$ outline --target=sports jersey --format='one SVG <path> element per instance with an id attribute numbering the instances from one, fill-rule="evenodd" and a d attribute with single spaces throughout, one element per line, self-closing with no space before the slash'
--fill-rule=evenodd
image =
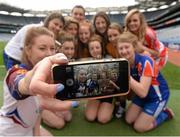
<path id="1" fill-rule="evenodd" d="M 90 79 L 88 79 L 87 82 L 88 94 L 97 94 L 99 89 L 99 86 L 97 81 Z"/>
<path id="2" fill-rule="evenodd" d="M 158 40 L 156 34 L 154 30 L 148 27 L 146 30 L 145 39 L 145 46 L 149 48 L 159 52 L 159 56 L 158 58 L 153 56 L 153 57 L 155 60 L 157 64 L 160 68 L 164 67 L 167 61 L 168 56 L 168 52 L 166 47 Z"/>
<path id="3" fill-rule="evenodd" d="M 161 74 L 158 70 L 158 67 L 150 57 L 137 54 L 135 54 L 135 64 L 131 69 L 131 76 L 135 78 L 138 81 L 140 81 L 140 78 L 141 76 L 152 77 L 152 81 L 150 86 L 149 91 L 146 97 L 142 99 L 149 101 L 160 101 L 168 98 L 169 94 L 169 89 L 167 84 L 165 80 Z"/>
<path id="4" fill-rule="evenodd" d="M 2 108 L 0 110 L 0 135 L 5 136 L 14 136 L 12 135 L 21 136 L 33 136 L 33 128 L 35 124 L 40 113 L 40 109 L 37 97 L 35 96 L 23 95 L 19 92 L 18 88 L 18 84 L 19 82 L 25 75 L 28 70 L 26 66 L 21 64 L 22 65 L 16 65 L 11 69 L 8 72 L 5 78 L 3 86 L 4 90 L 4 100 Z"/>

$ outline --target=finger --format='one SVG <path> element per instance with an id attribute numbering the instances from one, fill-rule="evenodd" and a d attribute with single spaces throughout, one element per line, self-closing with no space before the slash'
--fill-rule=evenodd
<path id="1" fill-rule="evenodd" d="M 50 76 L 51 72 L 52 65 L 55 64 L 67 64 L 68 61 L 66 56 L 64 54 L 60 53 L 57 54 L 53 56 L 50 56 L 45 58 L 37 64 L 36 70 L 34 76 L 36 77 L 34 78 L 40 80 L 45 81 L 47 79 L 47 75 Z"/>
<path id="2" fill-rule="evenodd" d="M 49 57 L 49 59 L 50 59 L 52 64 L 67 64 L 68 62 L 68 60 L 66 56 L 62 53 L 57 53 L 59 54 L 55 54 L 54 56 Z"/>
<path id="3" fill-rule="evenodd" d="M 67 59 L 64 54 L 63 54 L 60 53 L 50 57 L 47 57 L 41 61 L 35 66 L 34 71 L 35 69 L 34 74 L 31 80 L 30 87 L 29 86 L 30 92 L 32 92 L 34 94 L 39 94 L 47 96 L 54 96 L 56 94 L 57 88 L 55 85 L 51 84 L 51 85 L 45 82 L 52 80 L 51 79 L 51 68 L 53 64 L 53 63 L 57 63 L 62 64 L 67 63 Z"/>
<path id="4" fill-rule="evenodd" d="M 64 85 L 62 84 L 49 84 L 42 81 L 40 81 L 36 82 L 39 84 L 35 84 L 35 82 L 31 82 L 29 88 L 30 92 L 34 95 L 40 94 L 41 95 L 51 97 L 55 97 L 53 96 L 59 92 L 62 92 L 64 88 Z"/>
<path id="5" fill-rule="evenodd" d="M 63 111 L 68 110 L 72 108 L 77 107 L 79 104 L 79 102 L 75 101 L 63 101 L 53 98 L 46 97 L 42 96 L 39 96 L 40 101 L 39 102 L 41 108 L 43 109 L 47 109 L 53 111 Z"/>

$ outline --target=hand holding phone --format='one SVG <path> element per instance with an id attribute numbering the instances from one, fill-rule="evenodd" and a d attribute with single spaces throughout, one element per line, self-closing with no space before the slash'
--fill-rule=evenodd
<path id="1" fill-rule="evenodd" d="M 106 59 L 102 60 L 97 60 L 85 61 L 71 62 L 67 65 L 63 65 L 55 66 L 53 68 L 53 74 L 54 82 L 57 83 L 61 83 L 65 86 L 64 90 L 56 95 L 56 98 L 63 100 L 67 100 L 88 99 L 94 99 L 110 97 L 117 96 L 122 96 L 128 94 L 129 90 L 129 64 L 127 60 L 125 59 Z"/>

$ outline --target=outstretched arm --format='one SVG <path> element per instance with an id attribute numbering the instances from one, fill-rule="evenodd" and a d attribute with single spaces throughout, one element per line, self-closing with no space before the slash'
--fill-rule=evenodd
<path id="1" fill-rule="evenodd" d="M 61 84 L 52 84 L 50 83 L 51 79 L 51 69 L 54 64 L 66 64 L 68 61 L 65 55 L 61 53 L 58 53 L 58 54 L 51 56 L 45 58 L 36 65 L 31 71 L 27 72 L 27 73 L 24 78 L 20 80 L 19 85 L 19 90 L 22 94 L 33 95 L 38 95 L 39 99 L 39 104 L 41 108 L 55 111 L 64 110 L 70 109 L 71 107 L 75 107 L 79 104 L 75 101 L 62 101 L 54 98 L 54 96 L 57 92 L 61 92 L 63 90 L 64 86 Z"/>

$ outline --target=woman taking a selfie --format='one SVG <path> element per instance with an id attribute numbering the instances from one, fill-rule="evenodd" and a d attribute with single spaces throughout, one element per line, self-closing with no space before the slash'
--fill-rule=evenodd
<path id="1" fill-rule="evenodd" d="M 61 111 L 67 110 L 74 106 L 77 106 L 77 102 L 69 101 L 61 101 L 54 98 L 54 95 L 58 92 L 62 91 L 64 87 L 62 84 L 50 84 L 52 80 L 50 76 L 52 71 L 49 71 L 53 64 L 63 64 L 68 62 L 66 57 L 62 54 L 52 56 L 55 51 L 55 45 L 54 36 L 52 32 L 43 27 L 34 27 L 29 29 L 26 35 L 24 45 L 22 57 L 22 62 L 20 65 L 16 65 L 9 69 L 5 78 L 3 87 L 4 89 L 4 100 L 2 108 L 0 110 L 0 135 L 3 136 L 47 136 L 52 135 L 42 127 L 40 127 L 41 119 L 41 113 L 43 109 L 47 109 L 51 111 Z"/>

